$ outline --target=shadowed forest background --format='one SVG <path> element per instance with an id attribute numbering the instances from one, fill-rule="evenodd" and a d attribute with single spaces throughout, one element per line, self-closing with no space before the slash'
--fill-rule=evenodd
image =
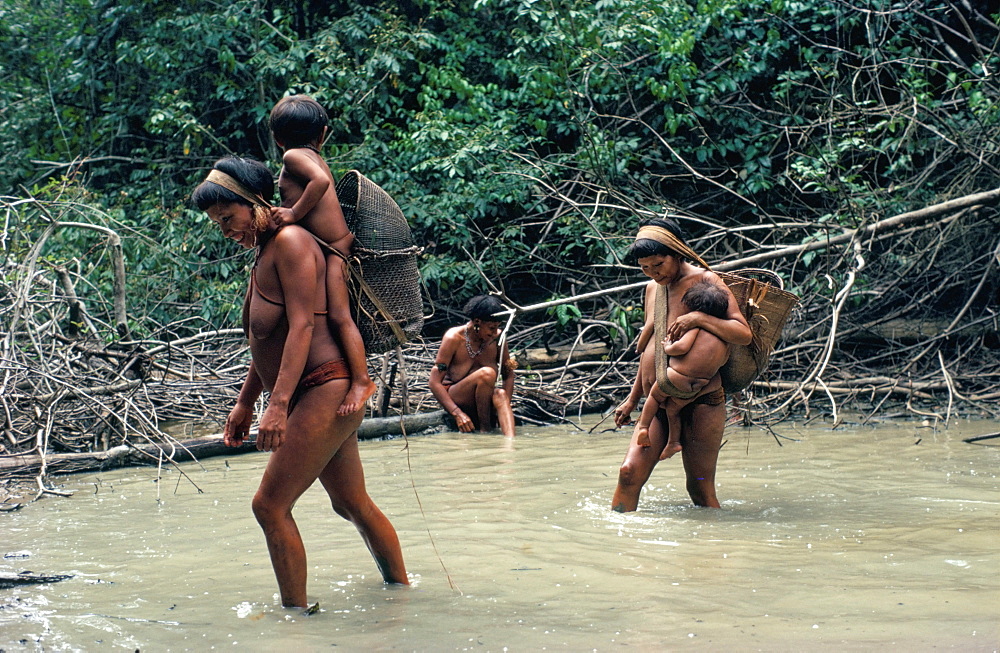
<path id="1" fill-rule="evenodd" d="M 324 154 L 336 176 L 357 168 L 393 195 L 414 229 L 429 316 L 410 382 L 418 390 L 438 337 L 470 296 L 495 289 L 521 306 L 642 281 L 636 268 L 622 257 L 641 218 L 668 214 L 678 219 L 691 245 L 711 263 L 741 262 L 774 270 L 801 300 L 766 376 L 762 413 L 848 406 L 873 414 L 893 402 L 911 412 L 945 420 L 955 409 L 994 415 L 1000 377 L 997 310 L 1000 305 L 1000 141 L 1000 3 L 963 1 L 707 0 L 296 2 L 169 0 L 4 0 L 0 10 L 0 154 L 3 231 L 0 240 L 1 451 L 84 451 L 116 445 L 131 432 L 156 433 L 160 419 L 222 417 L 248 358 L 235 330 L 252 254 L 235 249 L 187 199 L 215 160 L 230 153 L 264 160 L 276 173 L 281 159 L 266 130 L 268 110 L 286 93 L 307 93 L 322 102 L 332 119 Z M 518 377 L 520 383 L 550 390 L 554 377 L 567 405 L 605 408 L 626 394 L 635 361 L 629 346 L 642 322 L 641 290 L 633 289 L 519 315 L 511 331 L 512 349 L 602 344 L 601 360 Z"/>

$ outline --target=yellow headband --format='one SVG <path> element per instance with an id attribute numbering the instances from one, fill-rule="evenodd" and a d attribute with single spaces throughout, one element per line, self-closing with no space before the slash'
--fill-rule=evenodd
<path id="1" fill-rule="evenodd" d="M 233 177 L 216 169 L 212 169 L 208 174 L 205 181 L 211 182 L 229 190 L 254 205 L 270 208 L 271 204 L 265 199 L 259 195 L 255 194 Z"/>
<path id="2" fill-rule="evenodd" d="M 669 230 L 658 226 L 647 225 L 640 227 L 635 240 L 644 239 L 652 240 L 665 246 L 684 257 L 693 261 L 707 270 L 710 270 L 710 266 L 684 242 Z"/>

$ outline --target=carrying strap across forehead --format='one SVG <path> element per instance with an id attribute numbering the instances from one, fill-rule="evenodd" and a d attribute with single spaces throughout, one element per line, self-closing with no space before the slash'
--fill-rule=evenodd
<path id="1" fill-rule="evenodd" d="M 268 208 L 272 207 L 270 203 L 260 195 L 253 192 L 233 177 L 216 169 L 212 169 L 208 174 L 205 181 L 211 182 L 229 190 L 253 205 L 262 206 Z"/>
<path id="2" fill-rule="evenodd" d="M 636 240 L 643 239 L 651 240 L 659 243 L 665 246 L 699 265 L 707 270 L 711 269 L 707 263 L 684 242 L 669 230 L 658 226 L 647 225 L 640 227 L 636 236 Z"/>

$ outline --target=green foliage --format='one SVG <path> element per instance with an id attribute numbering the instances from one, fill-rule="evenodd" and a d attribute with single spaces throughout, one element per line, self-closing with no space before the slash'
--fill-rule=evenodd
<path id="1" fill-rule="evenodd" d="M 564 327 L 578 320 L 582 317 L 582 313 L 576 305 L 572 304 L 561 304 L 548 309 L 548 315 L 554 317 L 559 327 Z"/>
<path id="2" fill-rule="evenodd" d="M 615 326 L 609 330 L 609 336 L 612 341 L 618 340 L 620 338 L 626 342 L 630 342 L 636 337 L 644 319 L 641 308 L 637 308 L 632 306 L 625 306 L 615 305 L 612 309 L 610 315 L 610 320 Z"/>
<path id="3" fill-rule="evenodd" d="M 638 217 L 673 207 L 735 226 L 777 216 L 850 227 L 957 190 L 956 179 L 973 188 L 995 186 L 1000 120 L 994 71 L 1000 68 L 994 33 L 979 21 L 962 27 L 947 0 L 906 4 L 875 12 L 818 0 L 700 0 L 696 3 L 677 0 L 504 0 L 341 3 L 178 0 L 7 0 L 0 8 L 0 107 L 0 161 L 6 173 L 2 194 L 18 195 L 64 176 L 87 193 L 86 202 L 125 236 L 136 301 L 142 301 L 151 331 L 190 304 L 198 307 L 198 319 L 218 325 L 233 324 L 247 260 L 216 234 L 208 221 L 187 206 L 187 196 L 216 157 L 235 152 L 279 164 L 265 124 L 271 105 L 286 93 L 310 93 L 328 109 L 332 127 L 324 152 L 335 174 L 357 167 L 395 195 L 425 250 L 420 266 L 432 297 L 455 307 L 484 288 L 480 270 L 519 301 L 534 300 L 623 274 L 619 259 L 625 244 L 610 237 L 632 233 Z M 85 240 L 60 242 L 68 259 L 92 245 Z M 93 280 L 102 293 L 107 277 Z"/>

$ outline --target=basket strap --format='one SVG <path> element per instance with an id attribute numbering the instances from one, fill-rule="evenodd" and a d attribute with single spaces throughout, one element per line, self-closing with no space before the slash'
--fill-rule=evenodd
<path id="1" fill-rule="evenodd" d="M 666 381 L 667 358 L 661 343 L 666 336 L 667 296 L 665 287 L 657 284 L 654 296 L 654 343 L 654 365 L 657 385 L 662 390 L 666 384 L 661 381 Z"/>
<path id="2" fill-rule="evenodd" d="M 350 278 L 356 282 L 364 294 L 371 302 L 387 324 L 400 344 L 406 343 L 408 338 L 399 323 L 385 306 L 381 299 L 364 278 L 363 274 L 355 262 L 315 235 L 309 232 L 325 252 L 334 254 L 342 259 L 346 263 Z M 364 310 L 360 302 L 356 302 L 359 310 Z M 369 316 L 375 321 L 373 316 Z"/>

